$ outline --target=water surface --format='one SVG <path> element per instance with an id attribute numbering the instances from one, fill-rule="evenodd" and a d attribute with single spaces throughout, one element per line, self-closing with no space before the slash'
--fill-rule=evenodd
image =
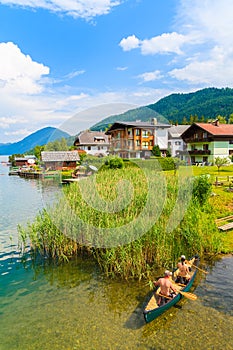
<path id="1" fill-rule="evenodd" d="M 25 262 L 21 260 L 17 246 L 17 223 L 23 224 L 32 219 L 44 205 L 44 193 L 57 192 L 51 183 L 43 183 L 36 180 L 27 180 L 12 176 L 8 176 L 8 168 L 0 164 L 0 202 L 1 206 L 0 227 L 0 350 L 67 349 L 200 349 L 233 349 L 233 305 L 232 301 L 233 279 L 233 257 L 229 256 L 216 261 L 212 266 L 201 266 L 209 271 L 208 275 L 198 274 L 194 292 L 198 297 L 197 302 L 185 299 L 160 317 L 149 324 L 145 324 L 142 313 L 144 300 L 149 291 L 148 286 L 143 282 L 124 282 L 105 279 L 93 261 L 76 259 L 66 264 L 55 266 L 44 260 L 33 263 L 29 255 Z"/>

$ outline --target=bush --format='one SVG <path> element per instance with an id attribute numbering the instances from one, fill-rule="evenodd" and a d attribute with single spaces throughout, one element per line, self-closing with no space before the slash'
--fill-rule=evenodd
<path id="1" fill-rule="evenodd" d="M 197 176 L 194 180 L 193 187 L 193 197 L 201 204 L 199 205 L 204 205 L 207 201 L 209 198 L 211 193 L 212 187 L 211 183 L 210 183 L 208 175 L 202 175 L 198 177 Z"/>
<path id="2" fill-rule="evenodd" d="M 113 157 L 106 160 L 105 165 L 106 165 L 111 169 L 118 169 L 116 168 L 120 169 L 124 167 L 124 163 L 122 158 L 118 157 Z"/>

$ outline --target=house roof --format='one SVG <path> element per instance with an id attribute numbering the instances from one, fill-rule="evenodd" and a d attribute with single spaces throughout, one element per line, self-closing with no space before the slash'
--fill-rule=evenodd
<path id="1" fill-rule="evenodd" d="M 30 159 L 34 159 L 35 160 L 36 159 L 35 155 L 26 155 L 22 157 L 15 157 L 15 160 L 18 161 L 28 161 Z"/>
<path id="2" fill-rule="evenodd" d="M 75 146 L 76 144 L 83 145 L 92 145 L 96 144 L 96 141 L 100 141 L 103 140 L 103 143 L 109 144 L 108 136 L 103 132 L 86 130 L 80 133 L 76 138 L 74 142 Z"/>
<path id="3" fill-rule="evenodd" d="M 161 123 L 155 122 L 157 123 L 150 122 L 132 121 L 128 121 L 124 122 L 120 121 L 116 121 L 106 132 L 106 134 L 110 134 L 112 130 L 122 129 L 122 128 L 126 126 L 130 127 L 147 128 L 151 129 L 162 128 L 169 128 L 172 126 L 169 124 Z"/>
<path id="4" fill-rule="evenodd" d="M 212 123 L 194 123 L 194 124 L 211 134 L 215 136 L 221 135 L 228 136 L 233 136 L 233 124 L 220 124 L 216 125 Z"/>
<path id="5" fill-rule="evenodd" d="M 56 162 L 73 161 L 78 161 L 80 160 L 78 151 L 50 151 L 52 152 L 47 151 L 43 151 L 42 153 L 41 151 L 41 157 L 43 162 Z"/>
<path id="6" fill-rule="evenodd" d="M 168 132 L 171 138 L 180 138 L 181 134 L 187 130 L 190 126 L 191 125 L 177 125 L 175 126 L 171 126 L 173 127 L 169 128 Z"/>

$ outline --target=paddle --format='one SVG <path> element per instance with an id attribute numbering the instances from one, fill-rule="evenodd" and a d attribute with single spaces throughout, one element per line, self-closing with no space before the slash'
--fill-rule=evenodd
<path id="1" fill-rule="evenodd" d="M 197 300 L 197 295 L 196 295 L 192 293 L 188 292 L 176 291 L 181 294 L 187 298 L 191 300 Z"/>
<path id="2" fill-rule="evenodd" d="M 176 291 L 181 294 L 191 300 L 196 300 L 197 298 L 198 297 L 194 294 L 189 292 L 185 292 L 178 290 Z M 170 280 L 175 286 L 176 284 L 171 278 Z"/>
<path id="3" fill-rule="evenodd" d="M 202 272 L 206 274 L 210 273 L 206 271 L 201 269 L 195 265 L 192 265 L 192 267 L 194 267 Z"/>

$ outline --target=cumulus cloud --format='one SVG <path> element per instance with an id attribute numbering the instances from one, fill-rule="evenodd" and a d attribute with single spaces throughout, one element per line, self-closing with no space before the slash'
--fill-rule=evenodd
<path id="1" fill-rule="evenodd" d="M 138 78 L 142 79 L 144 82 L 148 82 L 160 79 L 161 77 L 162 79 L 162 76 L 159 70 L 157 70 L 150 72 L 146 72 L 142 74 L 138 75 Z"/>
<path id="2" fill-rule="evenodd" d="M 130 51 L 130 50 L 138 48 L 140 45 L 140 41 L 135 35 L 131 35 L 126 38 L 124 38 L 120 41 L 119 45 L 122 47 L 123 51 Z"/>
<path id="3" fill-rule="evenodd" d="M 127 38 L 123 38 L 119 44 L 124 51 L 129 51 L 133 49 L 140 48 L 142 55 L 156 54 L 160 53 L 162 54 L 167 53 L 171 53 L 182 54 L 181 46 L 190 40 L 190 37 L 174 32 L 171 33 L 163 33 L 162 35 L 153 37 L 150 39 L 140 40 L 134 35 L 128 36 Z"/>
<path id="4" fill-rule="evenodd" d="M 34 9 L 41 8 L 53 12 L 60 13 L 71 16 L 75 18 L 88 18 L 86 19 L 92 18 L 96 16 L 108 14 L 112 8 L 120 4 L 123 0 L 61 0 L 4 0 L 0 0 L 0 4 L 21 6 L 30 8 Z"/>
<path id="5" fill-rule="evenodd" d="M 141 41 L 141 50 L 142 54 L 147 55 L 147 54 L 168 53 L 182 54 L 182 50 L 181 49 L 182 45 L 186 43 L 189 39 L 188 37 L 181 34 L 175 33 L 177 32 L 174 32 L 170 33 L 163 33 L 162 35 L 154 37 L 148 40 L 145 40 Z"/>
<path id="6" fill-rule="evenodd" d="M 233 53 L 233 39 L 232 35 L 233 25 L 233 9 L 231 0 L 223 0 L 220 2 L 217 0 L 205 0 L 204 2 L 200 0 L 193 1 L 187 0 L 180 1 L 179 14 L 176 24 L 180 26 L 180 30 L 187 36 L 195 37 L 200 45 L 193 45 L 192 50 L 186 51 L 186 58 L 183 63 L 182 67 L 171 70 L 170 75 L 178 80 L 186 81 L 191 84 L 203 84 L 207 86 L 213 85 L 219 87 L 232 85 L 233 65 L 232 67 Z"/>
<path id="7" fill-rule="evenodd" d="M 232 66 L 233 54 L 233 38 L 232 34 L 233 28 L 233 13 L 232 0 L 179 0 L 177 7 L 177 14 L 174 20 L 172 33 L 162 33 L 149 39 L 137 38 L 134 34 L 121 40 L 120 45 L 124 51 L 129 51 L 133 49 L 139 49 L 142 55 L 158 55 L 169 54 L 171 59 L 166 68 L 174 66 L 167 75 L 177 80 L 200 86 L 227 86 L 232 85 L 233 65 Z M 153 78 L 151 74 L 145 76 L 141 75 L 141 79 L 148 79 Z M 167 71 L 162 75 L 166 76 Z"/>
<path id="8" fill-rule="evenodd" d="M 5 43 L 0 43 L 0 80 L 1 82 L 0 87 L 0 91 L 3 90 L 9 93 L 15 92 L 19 93 L 36 94 L 42 92 L 42 85 L 40 81 L 43 75 L 49 74 L 49 68 L 40 63 L 33 61 L 30 56 L 22 53 L 18 46 L 11 42 Z"/>

